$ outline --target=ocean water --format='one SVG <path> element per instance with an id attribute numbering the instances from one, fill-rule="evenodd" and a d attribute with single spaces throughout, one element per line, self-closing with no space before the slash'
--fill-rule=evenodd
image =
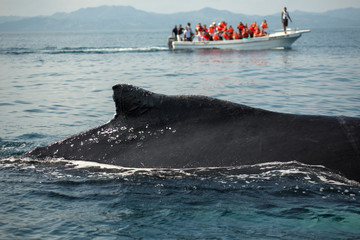
<path id="1" fill-rule="evenodd" d="M 168 51 L 167 38 L 171 30 L 107 32 L 0 33 L 0 218 L 0 239 L 358 239 L 360 235 L 360 184 L 328 171 L 320 166 L 307 166 L 290 160 L 285 163 L 271 163 L 233 168 L 165 169 L 130 169 L 88 162 L 70 161 L 63 159 L 35 160 L 23 158 L 21 154 L 38 146 L 42 146 L 107 122 L 113 117 L 115 108 L 112 98 L 112 86 L 119 83 L 132 84 L 154 92 L 173 95 L 204 95 L 274 111 L 301 114 L 360 117 L 360 29 L 345 28 L 339 29 L 322 28 L 303 35 L 291 48 L 259 51 L 211 50 L 185 51 Z"/>

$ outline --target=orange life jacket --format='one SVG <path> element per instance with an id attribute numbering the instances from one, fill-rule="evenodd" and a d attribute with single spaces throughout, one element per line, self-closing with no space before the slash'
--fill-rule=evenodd
<path id="1" fill-rule="evenodd" d="M 209 35 L 207 34 L 202 35 L 200 36 L 207 41 L 211 40 L 210 39 Z"/>
<path id="2" fill-rule="evenodd" d="M 229 40 L 231 39 L 231 36 L 227 33 L 229 32 L 224 32 L 223 37 L 224 39 Z"/>
<path id="3" fill-rule="evenodd" d="M 255 33 L 255 28 L 252 26 L 248 27 L 248 29 L 253 33 Z"/>
<path id="4" fill-rule="evenodd" d="M 214 35 L 213 38 L 214 42 L 215 41 L 221 40 L 219 36 L 218 35 Z"/>

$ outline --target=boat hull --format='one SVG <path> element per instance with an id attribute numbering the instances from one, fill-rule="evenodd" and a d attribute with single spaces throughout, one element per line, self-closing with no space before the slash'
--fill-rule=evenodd
<path id="1" fill-rule="evenodd" d="M 275 33 L 264 37 L 234 40 L 210 41 L 203 42 L 201 41 L 173 41 L 169 42 L 169 48 L 174 50 L 183 49 L 214 49 L 212 48 L 221 49 L 226 49 L 249 50 L 259 50 L 279 48 L 290 48 L 293 43 L 304 33 L 310 30 L 304 30 L 302 31 L 294 31 L 287 34 L 281 33 Z"/>

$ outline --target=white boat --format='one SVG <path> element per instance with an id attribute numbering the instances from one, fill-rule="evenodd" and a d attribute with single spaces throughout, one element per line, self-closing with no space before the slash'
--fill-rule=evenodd
<path id="1" fill-rule="evenodd" d="M 304 33 L 310 32 L 310 30 L 299 30 L 289 30 L 286 34 L 282 32 L 271 33 L 263 37 L 234 40 L 207 41 L 175 41 L 175 38 L 171 36 L 168 38 L 168 42 L 169 48 L 174 50 L 183 49 L 205 49 L 209 48 L 226 49 L 249 50 L 259 50 L 279 48 L 290 48 L 293 43 Z"/>

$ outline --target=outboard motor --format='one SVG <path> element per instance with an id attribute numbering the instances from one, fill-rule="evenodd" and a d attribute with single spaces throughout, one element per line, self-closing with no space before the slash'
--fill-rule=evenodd
<path id="1" fill-rule="evenodd" d="M 169 49 L 173 49 L 173 45 L 172 44 L 174 40 L 175 42 L 175 37 L 171 36 L 169 36 L 168 39 L 168 45 Z"/>

